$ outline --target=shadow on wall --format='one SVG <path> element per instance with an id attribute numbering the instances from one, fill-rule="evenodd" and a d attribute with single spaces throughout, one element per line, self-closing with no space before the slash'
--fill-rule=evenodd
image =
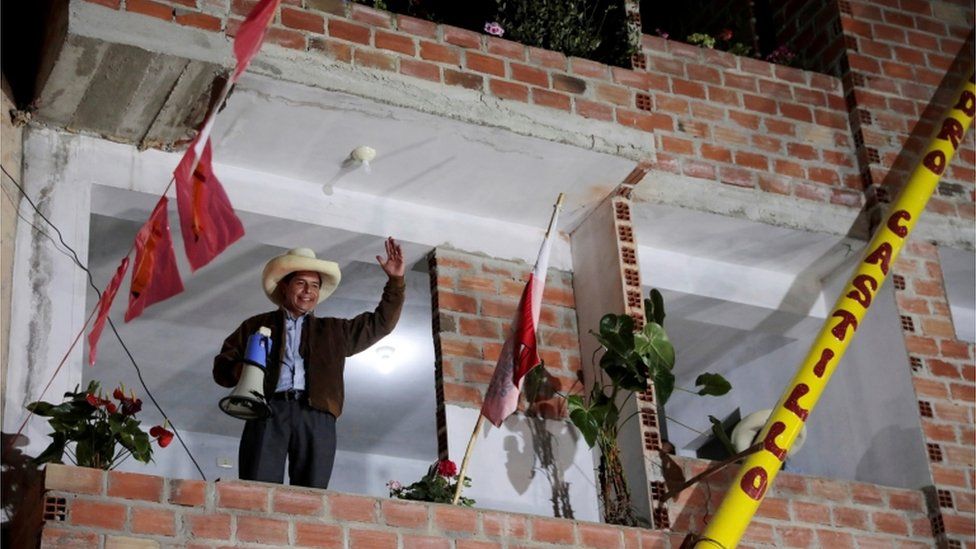
<path id="1" fill-rule="evenodd" d="M 506 427 L 513 433 L 505 436 L 504 447 L 506 454 L 506 469 L 509 481 L 513 487 L 520 495 L 525 493 L 538 471 L 544 475 L 551 489 L 550 499 L 554 518 L 574 518 L 574 512 L 570 500 L 570 483 L 564 480 L 564 473 L 573 463 L 578 434 L 568 422 L 556 422 L 536 417 L 526 417 L 521 421 L 506 421 Z M 559 439 L 568 440 L 570 444 L 560 445 Z M 556 432 L 552 430 L 555 425 L 559 426 Z"/>

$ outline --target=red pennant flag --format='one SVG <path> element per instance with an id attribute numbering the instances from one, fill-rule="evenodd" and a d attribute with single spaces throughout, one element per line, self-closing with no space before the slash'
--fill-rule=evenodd
<path id="1" fill-rule="evenodd" d="M 244 235 L 244 228 L 236 215 L 222 186 L 213 172 L 211 163 L 212 153 L 210 141 L 207 139 L 202 149 L 196 141 L 190 146 L 174 173 L 181 229 L 186 253 L 191 267 L 194 271 L 204 266 L 229 246 Z M 200 154 L 199 162 L 192 168 L 198 154 Z"/>
<path id="2" fill-rule="evenodd" d="M 497 427 L 517 409 L 522 379 L 529 371 L 541 363 L 538 353 L 537 340 L 537 331 L 548 267 L 548 261 L 551 244 L 551 237 L 547 236 L 542 245 L 533 271 L 530 275 L 522 294 L 512 325 L 512 330 L 503 347 L 491 381 L 487 390 L 481 411 L 482 415 Z M 555 229 L 558 216 L 558 209 L 551 222 L 551 227 Z"/>
<path id="3" fill-rule="evenodd" d="M 144 308 L 182 292 L 184 288 L 177 268 L 167 215 L 168 201 L 164 195 L 157 204 L 152 214 L 136 235 L 135 244 L 136 254 L 130 286 L 129 304 L 125 316 L 126 322 L 142 314 Z"/>
<path id="4" fill-rule="evenodd" d="M 122 260 L 115 274 L 108 285 L 104 290 L 98 303 L 98 313 L 91 332 L 88 337 L 89 345 L 89 365 L 92 366 L 96 363 L 97 344 L 107 319 L 109 311 L 129 265 L 129 259 L 127 255 Z"/>
<path id="5" fill-rule="evenodd" d="M 260 48 L 264 38 L 266 30 L 281 0 L 261 0 L 251 11 L 238 30 L 234 42 L 234 52 L 237 59 L 237 66 L 231 80 L 236 81 L 245 70 Z"/>

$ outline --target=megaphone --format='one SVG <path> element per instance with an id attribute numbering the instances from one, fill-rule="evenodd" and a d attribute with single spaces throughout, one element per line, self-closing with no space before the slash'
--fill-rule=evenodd
<path id="1" fill-rule="evenodd" d="M 270 351 L 271 337 L 271 329 L 262 326 L 258 331 L 249 337 L 244 359 L 244 366 L 239 381 L 232 393 L 220 400 L 219 407 L 226 413 L 241 420 L 264 419 L 271 415 L 272 411 L 263 394 L 263 388 L 267 358 Z"/>

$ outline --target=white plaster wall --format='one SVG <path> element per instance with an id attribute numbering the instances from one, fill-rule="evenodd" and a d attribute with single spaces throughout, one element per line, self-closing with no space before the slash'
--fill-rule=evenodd
<path id="1" fill-rule="evenodd" d="M 476 441 L 466 475 L 472 478 L 472 486 L 463 494 L 476 500 L 476 507 L 554 517 L 553 482 L 546 469 L 537 457 L 533 445 L 533 421 L 543 421 L 545 430 L 553 436 L 553 456 L 563 482 L 568 483 L 569 502 L 574 518 L 599 522 L 597 491 L 592 453 L 569 421 L 534 420 L 517 413 L 512 415 L 498 429 L 486 421 Z M 459 467 L 479 413 L 476 409 L 446 405 L 446 415 L 450 457 Z"/>

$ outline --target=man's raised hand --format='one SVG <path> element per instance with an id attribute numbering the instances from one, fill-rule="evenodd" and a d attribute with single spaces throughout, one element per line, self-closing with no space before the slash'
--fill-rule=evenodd
<path id="1" fill-rule="evenodd" d="M 378 254 L 376 258 L 381 267 L 386 274 L 391 277 L 403 277 L 405 272 L 405 267 L 401 247 L 391 236 L 385 241 L 385 245 L 387 257 L 384 261 Z"/>

